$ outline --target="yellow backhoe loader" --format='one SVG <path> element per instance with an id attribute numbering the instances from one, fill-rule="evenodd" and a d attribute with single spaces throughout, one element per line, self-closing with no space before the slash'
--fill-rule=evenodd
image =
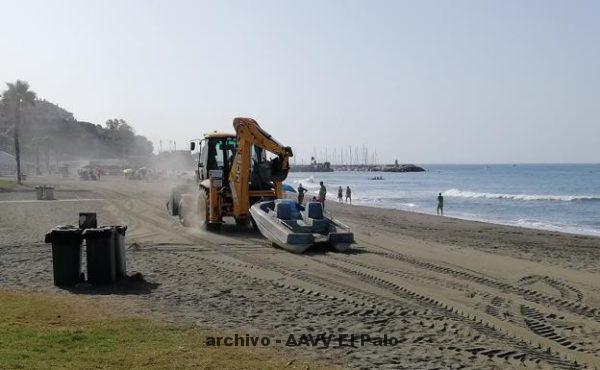
<path id="1" fill-rule="evenodd" d="M 293 156 L 291 148 L 280 144 L 261 128 L 256 121 L 250 118 L 234 118 L 233 123 L 235 134 L 214 132 L 205 135 L 203 139 L 192 141 L 189 148 L 196 157 L 196 191 L 190 192 L 181 187 L 172 189 L 169 206 L 173 215 L 179 215 L 181 221 L 185 226 L 197 223 L 210 229 L 218 229 L 225 222 L 224 217 L 232 217 L 238 225 L 246 225 L 251 219 L 249 210 L 253 203 L 263 200 L 275 199 L 283 197 L 282 184 L 289 172 L 289 157 Z M 268 160 L 267 151 L 274 158 Z"/>

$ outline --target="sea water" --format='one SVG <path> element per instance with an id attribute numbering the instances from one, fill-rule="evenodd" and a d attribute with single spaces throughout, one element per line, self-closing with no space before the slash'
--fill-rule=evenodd
<path id="1" fill-rule="evenodd" d="M 529 164 L 525 165 L 422 165 L 428 171 L 417 173 L 396 173 L 343 171 L 327 173 L 290 173 L 286 182 L 296 188 L 301 184 L 310 191 L 309 196 L 318 192 L 319 181 L 324 181 L 327 188 L 327 199 L 337 201 L 337 187 L 342 186 L 345 194 L 346 185 L 351 187 L 353 204 L 405 210 L 432 214 L 436 213 L 438 192 L 444 196 L 444 212 L 446 216 L 533 228 L 594 235 L 600 235 L 600 164 L 550 164 L 538 165 Z M 370 180 L 376 176 L 382 176 L 385 180 Z"/>

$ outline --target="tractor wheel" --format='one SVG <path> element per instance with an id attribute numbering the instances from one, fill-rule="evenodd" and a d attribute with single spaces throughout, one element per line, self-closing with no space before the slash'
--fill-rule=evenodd
<path id="1" fill-rule="evenodd" d="M 188 207 L 184 204 L 183 200 L 180 200 L 177 209 L 178 207 L 178 214 L 180 222 L 184 227 L 188 227 L 191 226 L 189 219 L 190 217 Z"/>
<path id="2" fill-rule="evenodd" d="M 169 201 L 170 211 L 172 216 L 176 216 L 179 215 L 179 211 L 180 199 L 181 198 L 180 193 L 175 190 L 177 189 L 173 189 L 171 192 L 170 200 Z"/>
<path id="3" fill-rule="evenodd" d="M 202 190 L 198 196 L 197 205 L 198 213 L 198 221 L 201 226 L 205 226 L 208 222 L 209 216 L 210 215 L 209 210 L 209 206 L 207 196 L 207 194 L 203 191 Z"/>
<path id="4" fill-rule="evenodd" d="M 258 226 L 257 226 L 256 222 L 252 216 L 250 215 L 249 219 L 250 219 L 252 230 L 255 232 L 259 232 Z"/>
<path id="5" fill-rule="evenodd" d="M 196 223 L 197 217 L 196 200 L 196 196 L 192 194 L 181 194 L 179 203 L 178 208 L 179 218 L 182 225 L 187 227 L 192 226 Z"/>
<path id="6" fill-rule="evenodd" d="M 216 223 L 206 223 L 205 226 L 206 230 L 213 232 L 219 232 L 221 229 L 222 224 L 218 222 Z"/>
<path id="7" fill-rule="evenodd" d="M 181 195 L 185 193 L 190 193 L 190 188 L 187 184 L 182 184 L 176 186 L 172 188 L 169 199 L 168 204 L 171 215 L 175 216 L 179 215 L 179 206 L 181 199 Z"/>
<path id="8" fill-rule="evenodd" d="M 247 226 L 249 224 L 249 220 L 245 218 L 241 218 L 239 219 L 237 218 L 235 219 L 236 225 L 241 227 L 243 226 Z"/>

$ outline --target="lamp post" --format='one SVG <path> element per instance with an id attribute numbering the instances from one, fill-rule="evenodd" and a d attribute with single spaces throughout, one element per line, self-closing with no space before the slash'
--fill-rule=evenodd
<path id="1" fill-rule="evenodd" d="M 17 182 L 19 185 L 22 184 L 21 172 L 20 153 L 19 137 L 19 133 L 21 114 L 21 110 L 22 98 L 19 97 L 17 100 L 15 115 L 14 139 L 15 149 L 15 156 L 17 167 Z"/>

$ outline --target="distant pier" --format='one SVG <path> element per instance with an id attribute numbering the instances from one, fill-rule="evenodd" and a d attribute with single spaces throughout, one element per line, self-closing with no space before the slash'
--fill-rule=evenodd
<path id="1" fill-rule="evenodd" d="M 326 163 L 315 165 L 290 165 L 290 172 L 322 172 L 345 171 L 377 172 L 422 172 L 427 171 L 423 168 L 412 164 L 397 164 L 399 163 L 385 165 L 361 164 L 332 164 L 325 162 Z"/>

